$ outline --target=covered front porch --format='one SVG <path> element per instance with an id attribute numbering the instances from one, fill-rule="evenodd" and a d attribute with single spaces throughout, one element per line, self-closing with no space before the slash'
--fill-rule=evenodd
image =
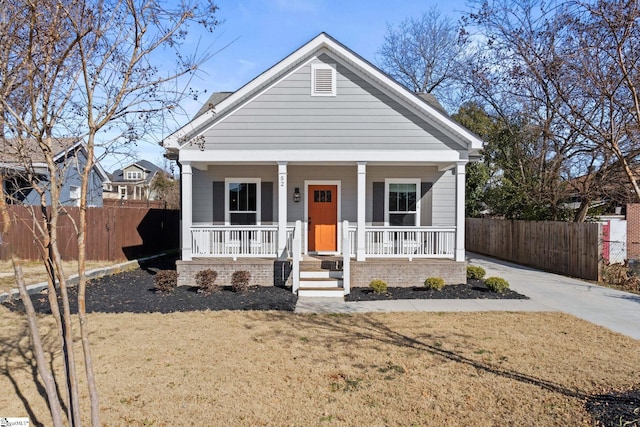
<path id="1" fill-rule="evenodd" d="M 227 266 L 235 264 L 265 265 L 274 275 L 272 283 L 282 282 L 278 268 L 288 270 L 294 292 L 301 286 L 301 263 L 304 257 L 311 255 L 341 257 L 342 275 L 340 285 L 348 294 L 353 270 L 377 260 L 386 262 L 387 267 L 417 261 L 425 268 L 427 260 L 443 260 L 456 265 L 449 281 L 456 279 L 464 269 L 464 161 L 442 163 L 416 163 L 363 162 L 323 164 L 288 162 L 241 164 L 230 165 L 194 162 L 182 162 L 182 264 L 207 262 Z M 430 276 L 442 277 L 423 268 L 421 274 L 421 281 Z M 370 270 L 370 280 L 381 277 Z M 202 182 L 210 182 L 209 190 L 203 188 Z"/>

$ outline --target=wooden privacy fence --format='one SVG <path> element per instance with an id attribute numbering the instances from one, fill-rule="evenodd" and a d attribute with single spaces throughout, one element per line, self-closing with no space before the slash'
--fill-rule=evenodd
<path id="1" fill-rule="evenodd" d="M 147 208 L 135 208 L 103 207 L 103 208 L 87 208 L 87 231 L 86 238 L 87 260 L 124 261 L 158 253 L 162 251 L 179 248 L 179 211 Z M 0 259 L 5 260 L 10 258 L 9 245 L 20 258 L 34 260 L 41 259 L 41 247 L 33 231 L 34 223 L 30 207 L 20 206 L 8 206 L 13 225 L 11 232 L 5 236 L 0 235 Z M 76 232 L 72 219 L 77 223 L 79 218 L 79 208 L 67 207 L 66 213 L 60 216 L 58 228 L 58 244 L 63 260 L 76 260 L 78 254 Z"/>
<path id="2" fill-rule="evenodd" d="M 581 223 L 538 221 L 524 221 L 466 218 L 466 250 L 559 274 L 590 280 L 599 280 L 600 266 L 600 225 L 596 223 Z"/>

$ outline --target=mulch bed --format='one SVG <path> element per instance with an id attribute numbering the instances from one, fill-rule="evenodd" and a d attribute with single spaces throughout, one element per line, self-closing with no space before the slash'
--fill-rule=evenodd
<path id="1" fill-rule="evenodd" d="M 389 287 L 385 293 L 379 294 L 374 293 L 370 288 L 352 288 L 350 294 L 345 297 L 345 301 L 371 301 L 401 299 L 528 299 L 528 297 L 509 289 L 501 293 L 492 292 L 484 286 L 484 281 L 468 279 L 466 284 L 447 285 L 441 290 L 434 290 L 423 287 Z"/>
<path id="2" fill-rule="evenodd" d="M 633 388 L 633 389 L 621 391 L 612 391 L 588 398 L 586 408 L 598 425 L 610 427 L 616 426 L 635 427 L 640 426 L 640 388 Z"/>
<path id="3" fill-rule="evenodd" d="M 147 261 L 138 269 L 92 280 L 87 284 L 87 312 L 118 313 L 144 313 L 155 312 L 166 313 L 182 311 L 227 310 L 267 310 L 294 311 L 297 299 L 296 295 L 291 292 L 291 288 L 269 287 L 251 287 L 247 292 L 234 292 L 228 287 L 223 287 L 219 290 L 210 294 L 199 293 L 196 287 L 179 287 L 170 293 L 157 292 L 154 286 L 154 275 L 160 270 L 175 269 L 175 257 L 165 257 Z M 370 288 L 351 288 L 351 294 L 345 297 L 345 301 L 370 301 L 396 299 L 526 299 L 527 297 L 510 290 L 500 293 L 491 292 L 479 281 L 469 280 L 466 284 L 448 285 L 439 291 L 430 290 L 423 287 L 391 288 L 384 294 L 373 293 Z M 37 313 L 50 314 L 48 299 L 45 292 L 31 296 Z M 71 309 L 75 313 L 77 309 L 77 292 L 75 287 L 69 287 Z M 21 301 L 16 300 L 3 303 L 11 310 L 25 311 Z"/>
<path id="4" fill-rule="evenodd" d="M 170 293 L 157 292 L 154 286 L 154 275 L 160 270 L 175 269 L 175 258 L 167 258 L 148 260 L 138 269 L 92 280 L 87 284 L 86 299 L 87 312 L 118 313 L 145 313 L 156 312 L 163 313 L 212 310 L 270 310 L 293 311 L 298 297 L 292 293 L 290 288 L 264 287 L 251 287 L 245 292 L 234 292 L 228 287 L 223 287 L 218 291 L 208 294 L 199 293 L 196 287 L 180 286 Z M 47 293 L 40 293 L 31 296 L 36 311 L 45 314 L 51 314 Z M 75 287 L 70 287 L 69 292 L 72 313 L 77 313 L 77 291 Z M 18 300 L 3 303 L 11 310 L 24 311 L 23 304 Z"/>

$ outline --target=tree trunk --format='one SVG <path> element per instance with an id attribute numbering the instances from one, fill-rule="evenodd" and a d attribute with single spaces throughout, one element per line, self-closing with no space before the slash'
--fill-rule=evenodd
<path id="1" fill-rule="evenodd" d="M 78 288 L 78 315 L 80 323 L 80 331 L 84 355 L 85 371 L 90 398 L 91 410 L 91 421 L 93 427 L 100 427 L 99 401 L 99 397 L 95 380 L 92 358 L 89 339 L 89 329 L 86 314 L 86 276 L 85 272 L 86 250 L 86 239 L 87 221 L 86 217 L 87 211 L 87 202 L 88 184 L 93 164 L 94 149 L 93 135 L 89 136 L 87 162 L 82 172 L 81 187 L 80 210 L 77 240 L 78 248 L 78 273 L 79 277 Z"/>
<path id="2" fill-rule="evenodd" d="M 50 411 L 53 421 L 54 427 L 63 427 L 62 411 L 54 377 L 48 368 L 37 323 L 37 317 L 29 295 L 28 295 L 21 266 L 18 260 L 12 255 L 12 262 L 14 269 L 16 281 L 21 299 L 24 304 L 30 331 L 36 362 L 38 372 L 44 383 Z"/>

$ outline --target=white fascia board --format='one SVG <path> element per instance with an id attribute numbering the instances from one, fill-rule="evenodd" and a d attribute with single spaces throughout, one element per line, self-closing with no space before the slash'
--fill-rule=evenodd
<path id="1" fill-rule="evenodd" d="M 217 112 L 223 111 L 254 91 L 298 62 L 303 58 L 326 43 L 327 38 L 326 34 L 322 33 L 275 65 L 267 70 L 226 98 L 213 108 L 187 124 L 163 140 L 162 145 L 166 148 L 181 148 L 180 139 L 203 126 L 215 116 Z M 204 128 L 202 132 L 207 131 Z"/>
<path id="2" fill-rule="evenodd" d="M 468 151 L 480 150 L 483 146 L 483 141 L 466 129 L 422 100 L 368 62 L 326 34 L 321 33 L 306 44 L 223 100 L 215 107 L 189 123 L 163 140 L 163 147 L 168 148 L 181 148 L 180 138 L 200 129 L 200 135 L 210 127 L 203 128 L 216 114 L 232 106 L 285 71 L 293 67 L 313 52 L 322 50 L 329 55 L 333 53 L 341 57 L 385 85 L 407 104 L 437 121 L 446 129 L 452 132 L 468 142 Z M 240 108 L 244 103 L 235 107 Z"/>
<path id="3" fill-rule="evenodd" d="M 384 162 L 391 163 L 414 162 L 435 164 L 436 163 L 444 163 L 449 164 L 464 161 L 458 152 L 450 150 L 390 150 L 370 151 L 366 152 L 353 150 L 338 151 L 322 150 L 298 150 L 294 151 L 276 150 L 252 150 L 248 151 L 226 150 L 182 150 L 180 153 L 179 162 L 224 163 L 228 162 L 239 163 L 250 163 L 263 162 L 267 163 L 278 162 L 321 163 L 330 164 L 340 162 L 346 163 L 365 162 Z"/>
<path id="4" fill-rule="evenodd" d="M 460 136 L 469 142 L 469 150 L 480 150 L 483 146 L 483 141 L 471 132 L 434 108 L 414 94 L 363 59 L 356 55 L 351 51 L 338 43 L 328 38 L 327 43 L 333 51 L 363 70 L 373 76 L 376 80 L 380 81 L 398 94 L 406 102 L 424 112 L 435 119 L 444 126 Z"/>
<path id="5" fill-rule="evenodd" d="M 172 148 L 177 149 L 181 149 L 181 138 L 193 132 L 215 116 L 216 107 L 214 107 L 188 123 L 164 139 L 162 141 L 162 146 L 167 149 Z"/>

